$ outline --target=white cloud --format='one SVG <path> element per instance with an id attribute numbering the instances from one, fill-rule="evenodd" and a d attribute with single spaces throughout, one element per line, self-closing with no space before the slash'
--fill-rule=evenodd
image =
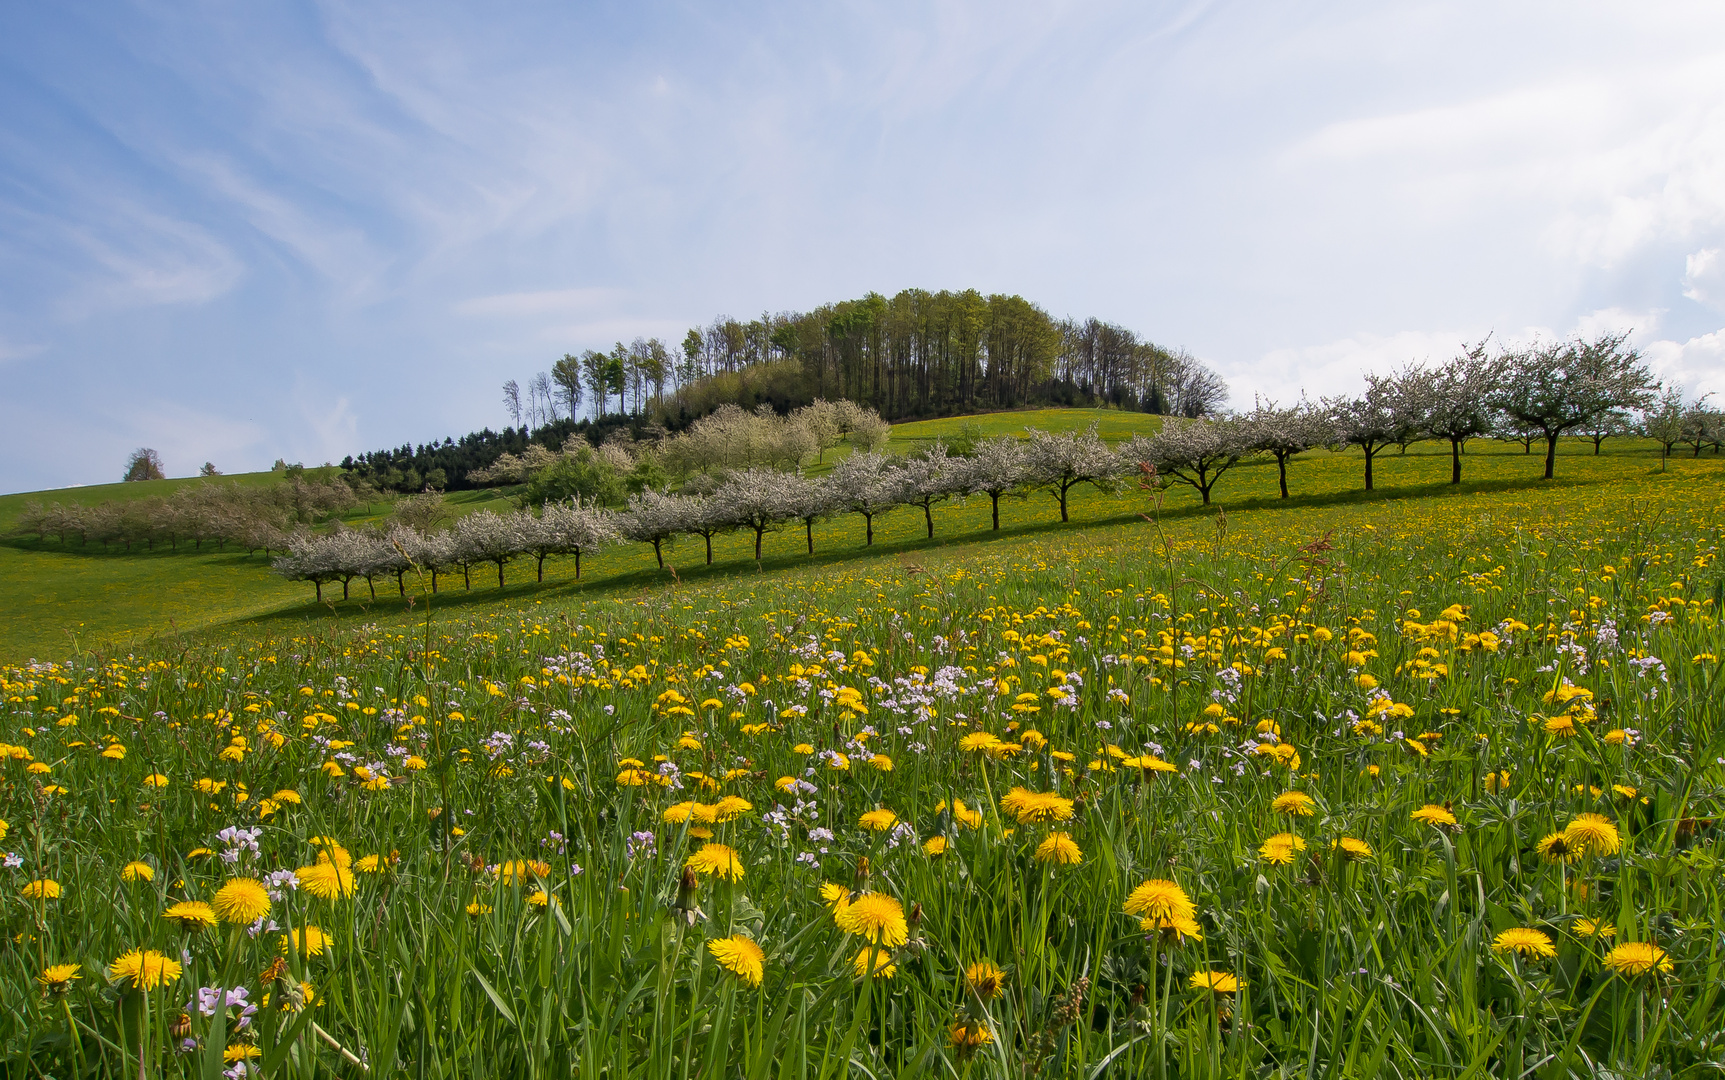
<path id="1" fill-rule="evenodd" d="M 198 225 L 135 208 L 117 216 L 114 228 L 69 227 L 66 231 L 68 242 L 82 249 L 97 268 L 79 286 L 63 297 L 58 306 L 63 318 L 76 319 L 111 310 L 163 305 L 203 304 L 224 294 L 243 277 L 244 267 L 226 246 Z"/>
<path id="2" fill-rule="evenodd" d="M 1715 308 L 1725 307 L 1725 261 L 1720 258 L 1722 251 L 1718 248 L 1706 248 L 1688 255 L 1686 259 L 1683 296 Z"/>
<path id="3" fill-rule="evenodd" d="M 1669 340 L 1655 341 L 1643 347 L 1642 351 L 1650 366 L 1663 381 L 1683 387 L 1691 398 L 1710 392 L 1725 399 L 1725 328 L 1681 342 Z"/>
<path id="4" fill-rule="evenodd" d="M 473 316 L 496 316 L 511 317 L 578 312 L 600 306 L 613 305 L 626 295 L 624 290 L 609 288 L 570 288 L 566 289 L 508 293 L 470 298 L 455 304 L 454 311 L 459 314 Z"/>

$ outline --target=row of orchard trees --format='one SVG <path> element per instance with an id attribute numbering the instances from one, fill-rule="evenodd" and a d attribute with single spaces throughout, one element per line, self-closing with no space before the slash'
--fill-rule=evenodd
<path id="1" fill-rule="evenodd" d="M 921 509 L 929 537 L 934 536 L 933 507 L 946 499 L 974 495 L 990 497 L 994 529 L 999 529 L 999 499 L 1045 489 L 1057 499 L 1062 521 L 1067 520 L 1069 493 L 1083 483 L 1111 490 L 1152 460 L 1182 461 L 1176 448 L 1194 431 L 1210 427 L 1206 421 L 1172 421 L 1160 434 L 1112 449 L 1091 429 L 1082 433 L 1030 430 L 1026 439 L 1004 437 L 980 441 L 967 455 L 953 455 L 942 442 L 905 457 L 857 448 L 822 477 L 760 465 L 696 477 L 678 493 L 645 488 L 618 510 L 578 498 L 505 513 L 482 509 L 443 529 L 397 525 L 387 530 L 347 530 L 294 536 L 274 567 L 285 578 L 313 583 L 321 601 L 323 585 L 341 581 L 345 599 L 352 581 L 394 578 L 401 592 L 408 573 L 424 573 L 435 591 L 440 575 L 458 569 L 469 587 L 473 568 L 494 564 L 502 586 L 506 564 L 520 558 L 534 558 L 539 581 L 548 556 L 571 555 L 579 578 L 581 556 L 613 542 L 650 543 L 662 568 L 665 543 L 679 536 L 698 536 L 704 541 L 706 562 L 712 563 L 714 537 L 736 531 L 752 534 L 756 559 L 761 557 L 764 534 L 795 524 L 804 528 L 809 553 L 814 551 L 814 524 L 823 519 L 852 513 L 864 518 L 866 543 L 872 545 L 877 517 L 907 505 Z"/>
<path id="2" fill-rule="evenodd" d="M 181 488 L 170 496 L 105 501 L 94 504 L 28 502 L 14 523 L 14 533 L 45 541 L 53 537 L 60 545 L 100 543 L 104 550 L 116 544 L 129 551 L 138 544 L 152 551 L 160 544 L 177 551 L 183 542 L 200 551 L 207 542 L 220 550 L 233 543 L 246 550 L 268 552 L 285 548 L 289 536 L 377 498 L 379 493 L 361 480 L 333 476 L 294 476 L 270 484 L 204 483 Z"/>
<path id="3" fill-rule="evenodd" d="M 797 524 L 814 551 L 814 524 L 825 518 L 853 513 L 864 519 L 866 544 L 872 544 L 876 518 L 900 507 L 919 507 L 932 539 L 934 506 L 945 499 L 985 495 L 998 530 L 1000 498 L 1041 490 L 1053 495 L 1066 522 L 1070 492 L 1083 484 L 1114 490 L 1133 477 L 1191 485 L 1207 505 L 1219 480 L 1239 462 L 1261 454 L 1276 460 L 1281 496 L 1288 497 L 1288 459 L 1310 448 L 1358 446 L 1365 456 L 1365 488 L 1373 488 L 1373 459 L 1388 446 L 1437 439 L 1451 446 L 1452 482 L 1461 482 L 1462 447 L 1471 439 L 1489 436 L 1546 440 L 1545 476 L 1553 476 L 1557 439 L 1569 434 L 1601 439 L 1627 425 L 1662 442 L 1667 451 L 1680 440 L 1718 447 L 1722 427 L 1718 412 L 1666 391 L 1619 335 L 1491 355 L 1482 344 L 1438 368 L 1409 367 L 1391 376 L 1368 376 L 1365 394 L 1286 407 L 1262 402 L 1250 412 L 1199 419 L 1168 418 L 1158 432 L 1110 448 L 1094 431 L 1055 434 L 1029 428 L 1027 437 L 983 439 L 955 455 L 941 442 L 901 459 L 870 448 L 879 441 L 872 431 L 822 479 L 797 471 L 809 448 L 782 449 L 784 420 L 736 412 L 707 432 L 691 431 L 688 452 L 721 468 L 694 474 L 677 494 L 646 485 L 616 511 L 579 496 L 504 515 L 482 510 L 443 530 L 400 526 L 386 533 L 346 531 L 297 537 L 276 568 L 288 578 L 327 585 L 394 575 L 400 590 L 408 571 L 428 572 L 435 590 L 438 573 L 458 568 L 470 586 L 473 567 L 495 563 L 501 586 L 507 562 L 532 556 L 542 581 L 544 559 L 557 554 L 579 556 L 613 542 L 650 543 L 662 568 L 664 543 L 678 536 L 701 536 L 709 564 L 714 536 L 734 531 L 752 532 L 757 560 L 765 533 Z"/>

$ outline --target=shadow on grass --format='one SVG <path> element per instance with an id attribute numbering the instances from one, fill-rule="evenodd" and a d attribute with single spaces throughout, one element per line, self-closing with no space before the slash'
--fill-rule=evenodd
<path id="1" fill-rule="evenodd" d="M 909 539 L 804 554 L 720 560 L 709 566 L 641 569 L 586 582 L 566 580 L 508 585 L 479 584 L 485 573 L 476 569 L 474 589 L 461 588 L 459 575 L 441 575 L 440 589 L 431 599 L 433 615 L 466 613 L 511 600 L 612 599 L 672 584 L 696 585 L 781 571 L 839 568 L 867 560 L 937 550 L 984 546 L 1144 522 L 1145 505 L 1127 512 L 1066 524 L 1054 519 L 974 533 Z M 1374 491 L 1359 490 L 1218 502 L 1208 506 L 1194 503 L 1163 510 L 1161 517 L 1165 522 L 1204 518 L 1219 508 L 1229 511 L 1294 511 L 1531 490 L 1572 489 L 1605 483 L 1600 479 L 1535 478 L 1377 487 Z M 360 582 L 352 599 L 313 601 L 239 619 L 231 623 L 268 628 L 318 621 L 345 623 L 422 614 L 424 598 L 384 594 L 384 586 L 394 587 L 393 581 L 380 581 L 375 601 Z"/>

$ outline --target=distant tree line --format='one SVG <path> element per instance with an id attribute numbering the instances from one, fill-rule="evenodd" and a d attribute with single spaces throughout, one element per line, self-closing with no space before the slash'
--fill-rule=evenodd
<path id="1" fill-rule="evenodd" d="M 153 551 L 160 544 L 177 551 L 183 543 L 198 551 L 208 543 L 221 551 L 231 544 L 250 552 L 283 550 L 293 532 L 310 529 L 381 495 L 375 488 L 352 482 L 327 470 L 328 475 L 298 473 L 273 484 L 251 485 L 205 483 L 181 488 L 171 496 L 107 501 L 93 505 L 29 502 L 14 522 L 14 533 L 44 542 L 51 538 L 63 546 L 98 544 L 105 550 L 118 546 L 129 552 L 137 545 Z"/>
<path id="2" fill-rule="evenodd" d="M 890 298 L 875 294 L 798 313 L 765 314 L 747 322 L 725 317 L 687 333 L 679 348 L 653 337 L 563 356 L 546 371 L 503 384 L 502 401 L 511 426 L 425 444 L 375 451 L 346 458 L 341 465 L 387 491 L 460 490 L 482 485 L 470 475 L 488 469 L 505 453 L 519 457 L 533 446 L 559 452 L 577 434 L 596 449 L 623 428 L 638 442 L 677 432 L 728 404 L 752 413 L 764 405 L 783 415 L 821 401 L 849 401 L 894 420 L 1033 406 L 1104 406 L 1189 417 L 1215 412 L 1227 399 L 1226 383 L 1191 355 L 1142 340 L 1133 331 L 1094 319 L 1057 319 L 1020 296 L 907 289 Z"/>

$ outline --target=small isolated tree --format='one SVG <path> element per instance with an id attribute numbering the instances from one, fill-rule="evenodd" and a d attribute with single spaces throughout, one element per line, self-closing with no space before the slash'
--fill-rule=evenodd
<path id="1" fill-rule="evenodd" d="M 200 477 L 216 477 L 222 475 L 221 471 L 216 468 L 212 462 L 206 461 L 200 469 Z"/>
<path id="2" fill-rule="evenodd" d="M 1058 502 L 1063 523 L 1069 521 L 1068 500 L 1070 491 L 1081 483 L 1088 483 L 1105 490 L 1122 470 L 1119 459 L 1097 434 L 1096 424 L 1092 424 L 1085 432 L 1052 433 L 1029 428 L 1027 477 L 1029 484 L 1048 489 Z"/>
<path id="3" fill-rule="evenodd" d="M 903 501 L 907 504 L 924 509 L 927 538 L 933 539 L 932 505 L 962 491 L 961 461 L 949 456 L 946 446 L 938 440 L 924 450 L 913 454 L 904 459 L 900 465 Z"/>
<path id="4" fill-rule="evenodd" d="M 1277 461 L 1280 498 L 1289 498 L 1287 479 L 1287 461 L 1302 452 L 1334 441 L 1334 429 L 1322 411 L 1303 400 L 1299 404 L 1288 408 L 1279 408 L 1274 401 L 1256 401 L 1254 410 L 1242 418 L 1246 440 L 1250 449 L 1271 455 Z"/>
<path id="5" fill-rule="evenodd" d="M 414 568 L 422 572 L 429 572 L 431 576 L 432 594 L 438 593 L 440 571 L 460 564 L 453 534 L 449 531 L 421 532 L 407 528 L 398 528 L 391 531 L 391 541 L 399 544 Z"/>
<path id="6" fill-rule="evenodd" d="M 527 549 L 539 558 L 538 580 L 543 581 L 543 562 L 545 554 L 568 554 L 574 557 L 576 580 L 580 579 L 582 554 L 616 541 L 619 537 L 613 513 L 597 505 L 573 500 L 566 502 L 548 504 L 542 508 L 532 533 L 532 546 Z"/>
<path id="7" fill-rule="evenodd" d="M 1698 457 L 1702 448 L 1711 444 L 1717 451 L 1722 435 L 1721 429 L 1725 424 L 1725 414 L 1708 406 L 1707 402 L 1712 394 L 1703 395 L 1684 409 L 1681 415 L 1680 434 L 1682 443 L 1693 447 L 1692 457 Z"/>
<path id="8" fill-rule="evenodd" d="M 471 562 L 492 562 L 498 569 L 499 588 L 505 587 L 504 565 L 524 551 L 524 539 L 520 533 L 519 522 L 511 516 L 500 515 L 490 510 L 480 510 L 458 520 L 453 531 L 457 549 Z"/>
<path id="9" fill-rule="evenodd" d="M 751 530 L 754 534 L 756 562 L 761 559 L 764 534 L 785 522 L 800 517 L 800 507 L 797 501 L 801 486 L 794 475 L 770 469 L 757 468 L 734 474 L 718 487 L 711 499 L 723 521 Z"/>
<path id="10" fill-rule="evenodd" d="M 1605 412 L 1582 425 L 1577 430 L 1577 434 L 1592 441 L 1595 456 L 1601 455 L 1602 443 L 1609 438 L 1632 434 L 1636 429 L 1635 419 L 1627 410 L 1613 409 Z"/>
<path id="11" fill-rule="evenodd" d="M 318 537 L 302 534 L 289 540 L 285 552 L 273 560 L 272 569 L 276 574 L 290 581 L 309 581 L 314 584 L 316 601 L 321 603 L 321 584 L 332 582 L 338 578 Z"/>
<path id="12" fill-rule="evenodd" d="M 1410 384 L 1408 379 L 1366 374 L 1367 390 L 1363 396 L 1327 398 L 1323 402 L 1340 444 L 1359 446 L 1365 454 L 1364 488 L 1370 492 L 1374 487 L 1373 467 L 1376 455 L 1388 446 L 1402 443 L 1417 429 L 1420 421 L 1416 404 L 1408 393 Z"/>
<path id="13" fill-rule="evenodd" d="M 165 479 L 165 474 L 162 459 L 155 449 L 147 448 L 138 448 L 129 456 L 122 481 L 131 482 Z"/>
<path id="14" fill-rule="evenodd" d="M 408 496 L 397 501 L 390 519 L 392 524 L 398 524 L 422 533 L 429 533 L 448 519 L 453 512 L 442 493 L 428 492 L 420 494 Z"/>
<path id="15" fill-rule="evenodd" d="M 1029 453 L 1025 442 L 1009 437 L 998 437 L 977 442 L 971 454 L 955 461 L 959 490 L 966 494 L 986 494 L 991 498 L 992 528 L 996 531 L 1000 530 L 999 501 L 1002 495 L 1018 491 L 1028 481 L 1030 468 Z"/>
<path id="16" fill-rule="evenodd" d="M 834 404 L 823 399 L 818 399 L 791 414 L 791 419 L 804 427 L 813 443 L 818 461 L 824 462 L 824 453 L 836 447 L 843 440 L 844 432 L 840 423 L 839 410 Z"/>
<path id="17" fill-rule="evenodd" d="M 659 568 L 664 568 L 662 545 L 667 540 L 687 530 L 690 518 L 686 500 L 649 488 L 631 497 L 626 510 L 619 516 L 618 525 L 621 536 L 630 541 L 652 543 Z"/>
<path id="18" fill-rule="evenodd" d="M 1130 467 L 1135 468 L 1142 462 L 1154 463 L 1162 475 L 1195 488 L 1200 494 L 1203 505 L 1210 505 L 1212 489 L 1224 473 L 1251 451 L 1250 431 L 1243 422 L 1233 419 L 1201 419 L 1185 420 L 1169 417 L 1156 434 L 1148 439 L 1135 439 L 1126 456 Z"/>
<path id="19" fill-rule="evenodd" d="M 792 517 L 801 521 L 805 526 L 808 555 L 814 554 L 813 525 L 819 520 L 835 511 L 834 497 L 829 485 L 799 474 L 787 474 L 787 507 Z"/>
<path id="20" fill-rule="evenodd" d="M 1684 411 L 1684 393 L 1681 387 L 1674 386 L 1664 390 L 1653 403 L 1642 409 L 1638 433 L 1661 444 L 1661 472 L 1665 471 L 1666 463 L 1675 445 L 1681 441 Z"/>
<path id="21" fill-rule="evenodd" d="M 1490 403 L 1503 378 L 1503 364 L 1486 353 L 1486 342 L 1482 340 L 1438 369 L 1415 378 L 1409 382 L 1421 428 L 1432 437 L 1449 441 L 1452 453 L 1452 484 L 1460 484 L 1462 475 L 1462 448 L 1468 440 L 1491 434 L 1496 420 Z"/>
<path id="22" fill-rule="evenodd" d="M 708 494 L 686 493 L 677 497 L 683 502 L 686 515 L 686 532 L 699 536 L 704 540 L 706 566 L 713 563 L 712 537 L 737 528 L 737 522 L 730 517 L 725 507 Z"/>
<path id="23" fill-rule="evenodd" d="M 520 389 L 518 382 L 511 378 L 502 385 L 502 400 L 506 411 L 511 418 L 512 426 L 521 426 L 523 410 Z"/>
<path id="24" fill-rule="evenodd" d="M 1628 333 L 1604 333 L 1591 341 L 1576 340 L 1537 346 L 1510 357 L 1506 377 L 1492 402 L 1508 416 L 1543 435 L 1547 443 L 1544 478 L 1553 479 L 1558 438 L 1613 409 L 1642 409 L 1654 403 L 1660 386 L 1635 349 L 1626 346 Z"/>
<path id="25" fill-rule="evenodd" d="M 865 520 L 865 546 L 872 546 L 874 517 L 898 505 L 901 500 L 902 485 L 900 473 L 887 455 L 874 451 L 858 451 L 852 453 L 837 464 L 829 475 L 827 485 L 835 507 L 862 515 Z"/>

